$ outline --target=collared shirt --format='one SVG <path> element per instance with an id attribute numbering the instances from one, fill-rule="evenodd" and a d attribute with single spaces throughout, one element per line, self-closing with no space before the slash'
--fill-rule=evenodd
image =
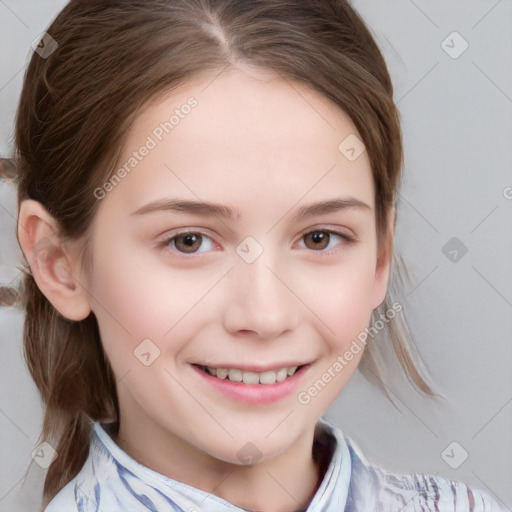
<path id="1" fill-rule="evenodd" d="M 369 463 L 354 442 L 339 429 L 321 417 L 315 431 L 315 445 L 313 451 L 315 461 L 326 470 L 322 481 L 306 510 L 310 512 L 480 512 L 512 512 L 499 506 L 496 500 L 486 493 L 469 487 L 466 484 L 427 474 L 394 474 Z M 138 463 L 120 448 L 98 423 L 92 423 L 89 455 L 79 474 L 68 483 L 49 504 L 44 512 L 248 512 L 219 497 L 162 475 Z"/>

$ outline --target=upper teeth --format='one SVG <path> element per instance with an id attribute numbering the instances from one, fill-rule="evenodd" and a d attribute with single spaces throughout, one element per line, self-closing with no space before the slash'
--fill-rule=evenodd
<path id="1" fill-rule="evenodd" d="M 272 370 L 259 373 L 250 371 L 243 371 L 238 369 L 215 368 L 204 366 L 203 367 L 206 371 L 217 378 L 224 379 L 227 377 L 230 381 L 239 382 L 243 382 L 246 384 L 272 384 L 283 381 L 289 376 L 293 376 L 298 367 L 297 366 L 286 368 L 282 368 L 276 371 Z"/>

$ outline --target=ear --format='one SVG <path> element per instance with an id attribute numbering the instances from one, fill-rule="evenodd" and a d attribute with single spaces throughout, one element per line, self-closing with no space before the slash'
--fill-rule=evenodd
<path id="1" fill-rule="evenodd" d="M 58 235 L 57 223 L 40 202 L 30 199 L 22 201 L 19 209 L 17 235 L 20 246 L 29 265 L 37 286 L 61 315 L 70 320 L 77 321 L 82 320 L 88 316 L 91 310 L 86 290 L 80 285 L 82 278 L 80 267 L 80 248 L 76 242 L 63 242 Z"/>
<path id="2" fill-rule="evenodd" d="M 388 224 L 386 234 L 384 240 L 377 256 L 377 260 L 374 283 L 374 309 L 381 305 L 385 298 L 388 286 L 393 255 L 394 235 L 396 224 L 396 210 L 393 206 L 388 213 Z"/>

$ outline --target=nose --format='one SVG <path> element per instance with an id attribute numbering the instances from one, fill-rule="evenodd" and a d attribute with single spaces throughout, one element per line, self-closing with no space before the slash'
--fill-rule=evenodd
<path id="1" fill-rule="evenodd" d="M 247 263 L 241 260 L 236 263 L 228 278 L 229 294 L 228 292 L 223 315 L 224 328 L 231 333 L 250 332 L 261 339 L 271 339 L 276 338 L 288 331 L 292 331 L 298 327 L 300 315 L 300 302 L 294 293 L 292 283 L 288 273 L 283 272 L 269 259 L 262 256 L 252 263 Z"/>

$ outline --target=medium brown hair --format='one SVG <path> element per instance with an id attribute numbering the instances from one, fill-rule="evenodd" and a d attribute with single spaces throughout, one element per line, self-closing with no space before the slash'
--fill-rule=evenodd
<path id="1" fill-rule="evenodd" d="M 403 155 L 399 115 L 393 100 L 393 88 L 386 64 L 368 28 L 346 0 L 73 0 L 61 12 L 46 31 L 59 45 L 47 59 L 34 52 L 26 73 L 16 121 L 16 141 L 20 171 L 18 202 L 28 198 L 39 201 L 55 219 L 63 238 L 86 240 L 98 205 L 93 192 L 111 176 L 128 131 L 138 112 L 152 99 L 196 77 L 211 75 L 241 63 L 270 70 L 321 93 L 349 115 L 364 142 L 370 160 L 375 188 L 376 225 L 379 248 L 385 243 L 387 226 L 394 205 L 402 171 Z M 45 503 L 79 472 L 88 454 L 90 421 L 118 420 L 115 378 L 102 349 L 97 322 L 92 312 L 84 321 L 74 322 L 62 317 L 40 291 L 26 265 L 24 283 L 26 318 L 23 337 L 27 364 L 46 405 L 42 436 L 53 443 L 59 455 L 48 470 L 44 490 Z M 402 313 L 389 320 L 385 327 L 390 344 L 409 381 L 426 394 L 433 393 L 415 363 L 416 354 Z M 360 367 L 365 375 L 387 393 L 379 343 L 368 343 Z M 394 264 L 386 299 L 373 314 L 385 314 L 392 306 L 392 293 L 397 274 Z"/>

